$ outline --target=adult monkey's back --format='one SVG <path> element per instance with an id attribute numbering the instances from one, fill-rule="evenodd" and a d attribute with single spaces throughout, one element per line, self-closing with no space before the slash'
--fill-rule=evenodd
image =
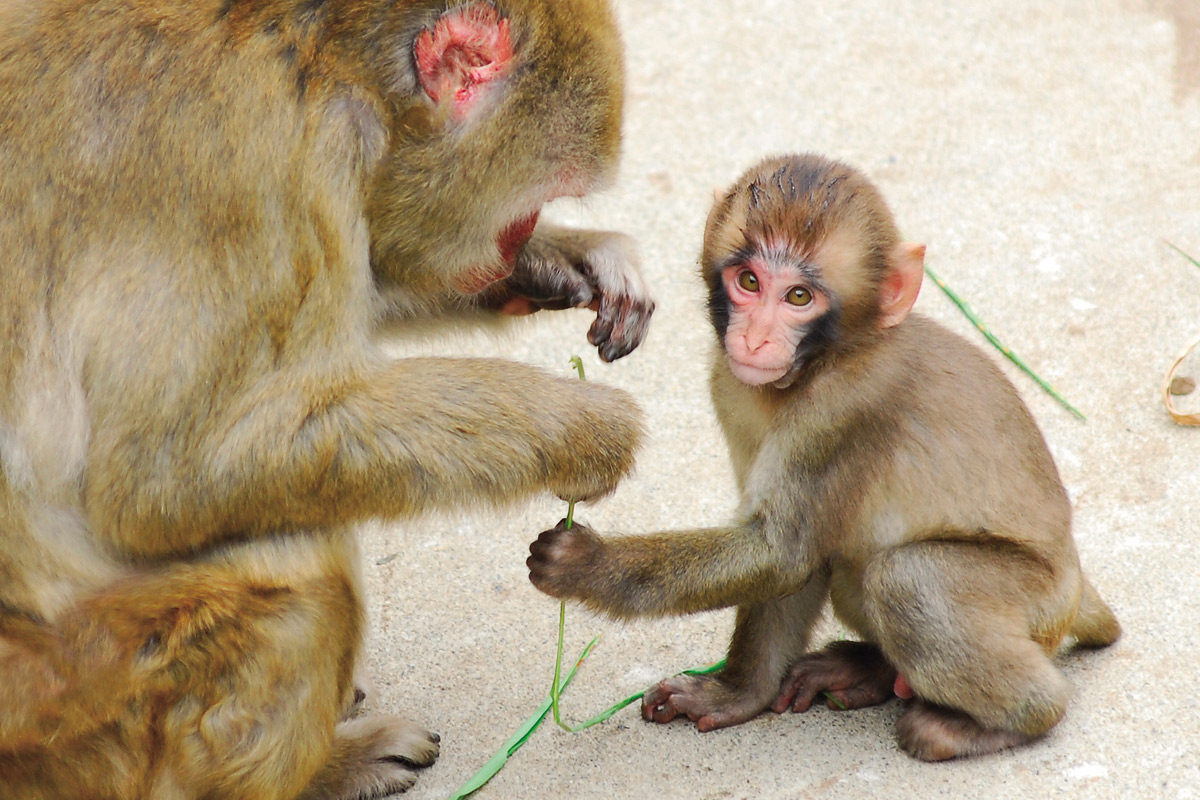
<path id="1" fill-rule="evenodd" d="M 619 44 L 605 0 L 473 2 L 158 0 L 0 3 L 0 647 L 0 795 L 23 798 L 204 798 L 377 797 L 411 784 L 411 770 L 436 758 L 436 738 L 408 722 L 376 715 L 339 723 L 354 696 L 353 675 L 363 622 L 350 522 L 472 502 L 504 502 L 544 490 L 578 500 L 607 493 L 630 467 L 639 436 L 639 414 L 625 395 L 597 384 L 554 378 L 518 364 L 479 360 L 388 360 L 372 342 L 376 327 L 589 304 L 599 312 L 589 337 L 608 361 L 637 347 L 651 312 L 627 239 L 615 234 L 535 227 L 539 206 L 556 196 L 586 193 L 611 175 L 618 148 L 622 83 Z"/>

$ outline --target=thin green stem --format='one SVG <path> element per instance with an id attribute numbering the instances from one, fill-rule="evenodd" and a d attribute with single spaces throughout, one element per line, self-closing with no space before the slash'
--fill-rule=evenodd
<path id="1" fill-rule="evenodd" d="M 837 706 L 840 710 L 848 710 L 848 707 L 839 699 L 828 690 L 821 692 L 826 698 Z"/>
<path id="2" fill-rule="evenodd" d="M 1036 382 L 1039 386 L 1079 419 L 1086 420 L 1086 416 L 1073 406 L 1055 390 L 1053 386 L 1039 376 L 1021 359 L 1004 345 L 999 339 L 980 319 L 969 305 L 955 292 L 930 268 L 926 264 L 925 272 L 943 292 L 977 328 L 994 347 Z"/>
<path id="3" fill-rule="evenodd" d="M 558 636 L 554 677 L 550 693 L 551 705 L 555 722 L 564 730 L 574 733 L 593 726 L 607 719 L 622 709 L 642 698 L 645 692 L 640 692 L 622 700 L 577 726 L 571 726 L 563 722 L 561 718 L 559 700 L 561 692 L 565 685 L 559 686 L 565 629 L 565 601 L 561 601 L 560 606 Z M 686 670 L 681 674 L 698 675 L 716 671 L 725 665 L 723 660 L 707 667 Z M 581 380 L 586 380 L 582 361 L 579 356 L 572 356 L 570 361 L 576 369 Z M 564 528 L 570 529 L 573 524 L 575 502 L 570 500 Z"/>
<path id="4" fill-rule="evenodd" d="M 644 691 L 630 696 L 618 702 L 607 709 L 588 719 L 579 725 L 567 728 L 572 732 L 579 732 L 606 720 L 622 709 L 641 699 L 645 695 Z M 703 667 L 689 669 L 677 674 L 686 675 L 697 675 L 708 674 L 719 670 L 725 666 L 725 659 L 713 664 Z"/>
<path id="5" fill-rule="evenodd" d="M 1163 240 L 1165 244 L 1181 255 L 1195 266 L 1200 268 L 1200 262 L 1195 258 L 1169 241 Z"/>
<path id="6" fill-rule="evenodd" d="M 561 690 L 560 681 L 565 625 L 565 617 L 566 605 L 564 599 L 560 604 L 558 635 L 554 676 L 550 692 L 554 719 L 557 726 L 571 732 L 571 728 L 562 722 L 560 712 L 560 698 Z M 572 355 L 570 361 L 577 371 L 580 380 L 586 380 L 582 359 L 577 355 Z M 569 501 L 565 524 L 565 529 L 571 529 L 573 522 L 575 500 Z"/>
<path id="7" fill-rule="evenodd" d="M 566 603 L 564 599 L 560 603 L 555 669 L 550 695 L 552 704 L 554 722 L 561 728 L 569 732 L 577 731 L 562 721 L 560 710 L 560 697 L 562 688 L 559 683 L 564 643 Z M 570 529 L 573 524 L 575 501 L 571 500 L 569 504 L 565 524 L 565 529 Z M 579 369 L 581 380 L 583 376 L 582 365 L 578 357 L 573 357 L 572 360 Z"/>
<path id="8" fill-rule="evenodd" d="M 558 636 L 555 669 L 551 692 L 553 715 L 555 721 L 562 729 L 570 731 L 570 727 L 563 723 L 561 719 L 559 698 L 561 693 L 560 680 L 564 638 L 566 603 L 563 599 L 560 604 Z M 569 501 L 565 526 L 568 530 L 572 527 L 575 501 Z"/>
<path id="9" fill-rule="evenodd" d="M 449 800 L 463 800 L 484 785 L 501 770 L 508 760 L 530 737 L 551 711 L 556 724 L 570 732 L 577 732 L 606 720 L 618 711 L 640 699 L 644 692 L 633 695 L 621 701 L 578 726 L 572 727 L 562 722 L 560 714 L 559 697 L 571 682 L 579 667 L 598 641 L 598 637 L 592 639 L 582 652 L 575 664 L 561 681 L 563 644 L 565 628 L 565 600 L 560 605 L 558 640 L 554 676 L 550 694 L 534 713 L 521 725 L 513 736 L 457 792 L 450 796 Z M 679 674 L 699 675 L 715 671 L 723 667 L 726 662 L 722 661 L 709 666 L 685 671 Z M 569 501 L 565 527 L 569 529 L 573 523 L 575 501 Z M 570 361 L 577 369 L 580 379 L 585 379 L 582 361 L 578 356 L 573 356 Z"/>
<path id="10" fill-rule="evenodd" d="M 560 696 L 562 688 L 560 684 L 560 677 L 564 637 L 566 600 L 560 602 L 560 606 L 558 630 L 558 641 L 554 677 L 551 689 L 551 697 L 554 721 L 561 728 L 570 732 L 571 728 L 562 721 L 560 711 Z"/>
<path id="11" fill-rule="evenodd" d="M 551 698 L 547 697 L 533 714 L 521 725 L 510 739 L 458 790 L 448 800 L 462 800 L 483 786 L 502 769 L 507 761 L 530 737 L 543 721 L 551 708 Z M 575 665 L 566 675 L 562 685 L 563 690 L 567 687 L 575 675 L 576 671 L 585 658 L 589 655 L 597 640 L 593 639 L 582 652 Z"/>

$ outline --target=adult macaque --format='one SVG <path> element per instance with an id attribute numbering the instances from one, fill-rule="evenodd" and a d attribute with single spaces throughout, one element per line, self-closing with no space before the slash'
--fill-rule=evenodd
<path id="1" fill-rule="evenodd" d="M 805 710 L 823 690 L 831 693 L 830 706 L 861 707 L 898 695 L 914 698 L 898 724 L 900 744 L 909 754 L 929 761 L 988 752 L 1030 741 L 1052 727 L 1063 715 L 1071 687 L 1049 658 L 1066 636 L 1085 646 L 1107 646 L 1121 634 L 1116 619 L 1082 574 L 1070 530 L 1070 503 L 1038 429 L 1011 385 L 978 349 L 932 322 L 909 314 L 922 280 L 924 246 L 901 242 L 891 215 L 873 184 L 848 166 L 811 155 L 771 159 L 751 170 L 715 205 L 708 218 L 701 263 L 720 350 L 712 368 L 712 394 L 743 496 L 737 523 L 724 527 L 604 539 L 582 525 L 544 532 L 531 547 L 531 581 L 553 597 L 572 598 L 617 617 L 678 614 L 737 605 L 737 619 L 725 669 L 713 676 L 669 678 L 646 693 L 642 716 L 662 723 L 684 714 L 704 731 L 745 722 L 767 708 Z M 837 616 L 865 641 L 840 643 L 806 656 L 811 629 L 828 597 Z"/>
<path id="2" fill-rule="evenodd" d="M 437 754 L 436 736 L 404 720 L 375 714 L 348 719 L 364 618 L 351 522 L 520 498 L 546 490 L 578 500 L 608 493 L 630 467 L 640 434 L 639 412 L 625 393 L 495 360 L 387 359 L 374 342 L 379 324 L 589 305 L 599 313 L 588 337 L 610 361 L 637 347 L 652 309 L 625 237 L 537 225 L 545 201 L 595 190 L 615 171 L 622 103 L 622 54 L 610 8 L 601 0 L 32 0 L 0 4 L 0 612 L 0 795 L 27 800 L 374 798 L 405 788 Z"/>

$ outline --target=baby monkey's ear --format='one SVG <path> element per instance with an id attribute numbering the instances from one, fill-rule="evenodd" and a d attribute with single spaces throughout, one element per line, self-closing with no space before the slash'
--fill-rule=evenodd
<path id="1" fill-rule="evenodd" d="M 888 258 L 888 270 L 880 290 L 880 312 L 879 325 L 884 328 L 895 326 L 907 318 L 918 296 L 924 275 L 924 258 L 926 247 L 923 243 L 901 242 L 894 247 Z"/>

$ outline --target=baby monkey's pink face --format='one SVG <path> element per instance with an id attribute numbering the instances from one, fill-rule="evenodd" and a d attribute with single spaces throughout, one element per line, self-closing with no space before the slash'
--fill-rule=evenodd
<path id="1" fill-rule="evenodd" d="M 722 280 L 730 302 L 729 322 L 725 334 L 724 347 L 732 374 L 748 385 L 763 385 L 783 379 L 794 366 L 797 347 L 812 323 L 819 319 L 829 308 L 829 300 L 796 265 L 771 263 L 760 257 L 753 257 L 749 261 L 727 267 L 722 272 Z"/>

